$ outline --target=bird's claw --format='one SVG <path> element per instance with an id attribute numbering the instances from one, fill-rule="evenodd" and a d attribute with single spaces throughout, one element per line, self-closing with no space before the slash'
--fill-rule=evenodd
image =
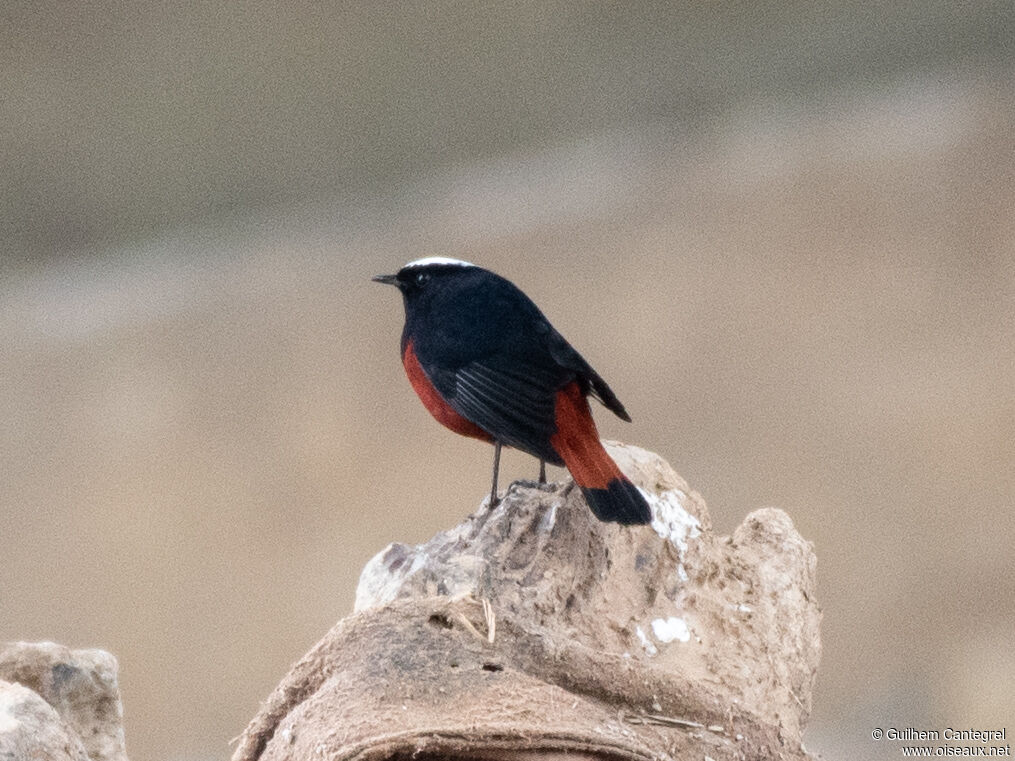
<path id="1" fill-rule="evenodd" d="M 537 481 L 532 479 L 517 479 L 510 484 L 509 489 L 518 486 L 525 488 L 534 489 L 544 492 L 554 492 L 558 489 L 558 484 L 554 482 L 550 483 Z"/>

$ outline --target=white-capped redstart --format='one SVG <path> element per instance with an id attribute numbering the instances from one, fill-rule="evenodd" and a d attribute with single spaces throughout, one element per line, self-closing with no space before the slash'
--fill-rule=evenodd
<path id="1" fill-rule="evenodd" d="M 495 444 L 491 505 L 496 503 L 500 449 L 505 444 L 540 459 L 540 481 L 545 480 L 544 462 L 566 466 L 598 519 L 626 524 L 649 524 L 652 514 L 643 495 L 623 473 L 602 446 L 586 397 L 592 396 L 625 421 L 631 418 L 608 385 L 546 319 L 530 298 L 504 277 L 467 262 L 441 257 L 427 257 L 406 264 L 397 274 L 376 276 L 372 280 L 396 286 L 404 297 L 405 323 L 401 339 L 401 358 L 410 382 L 428 411 L 443 425 L 457 433 Z"/>

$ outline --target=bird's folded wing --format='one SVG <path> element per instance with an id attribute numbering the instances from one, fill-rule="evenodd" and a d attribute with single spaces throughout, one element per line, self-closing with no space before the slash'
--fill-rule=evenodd
<path id="1" fill-rule="evenodd" d="M 448 395 L 448 400 L 456 411 L 488 432 L 503 443 L 559 465 L 559 456 L 553 451 L 549 439 L 556 432 L 555 415 L 555 394 L 570 378 L 558 368 L 547 369 L 517 360 L 502 358 L 488 358 L 459 367 L 454 373 L 454 387 Z"/>

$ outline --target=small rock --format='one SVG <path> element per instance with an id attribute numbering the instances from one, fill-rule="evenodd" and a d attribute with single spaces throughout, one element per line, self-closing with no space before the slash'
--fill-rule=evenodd
<path id="1" fill-rule="evenodd" d="M 54 709 L 34 691 L 22 685 L 0 680 L 0 759 L 17 761 L 32 759 L 43 761 L 89 761 L 86 751 L 76 733 L 65 723 Z"/>
<path id="2" fill-rule="evenodd" d="M 62 726 L 79 740 L 90 761 L 127 761 L 122 722 L 122 705 L 118 687 L 116 659 L 110 654 L 98 649 L 75 650 L 50 642 L 34 643 L 13 642 L 0 645 L 0 679 L 17 683 L 35 694 L 54 711 Z"/>

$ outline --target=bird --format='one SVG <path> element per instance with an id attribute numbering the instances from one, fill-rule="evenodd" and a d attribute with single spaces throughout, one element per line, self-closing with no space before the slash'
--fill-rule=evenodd
<path id="1" fill-rule="evenodd" d="M 540 461 L 540 483 L 545 483 L 545 463 L 566 466 L 594 515 L 601 521 L 630 525 L 651 523 L 652 515 L 646 498 L 624 474 L 603 447 L 587 400 L 590 395 L 626 422 L 632 419 L 606 382 L 549 322 L 532 300 L 508 279 L 469 262 L 438 255 L 411 261 L 393 275 L 377 275 L 371 280 L 397 287 L 403 296 L 405 320 L 400 342 L 401 360 L 411 385 L 431 415 L 451 431 L 495 445 L 490 507 L 498 503 L 497 483 L 501 448 L 507 446 L 530 454 Z"/>

